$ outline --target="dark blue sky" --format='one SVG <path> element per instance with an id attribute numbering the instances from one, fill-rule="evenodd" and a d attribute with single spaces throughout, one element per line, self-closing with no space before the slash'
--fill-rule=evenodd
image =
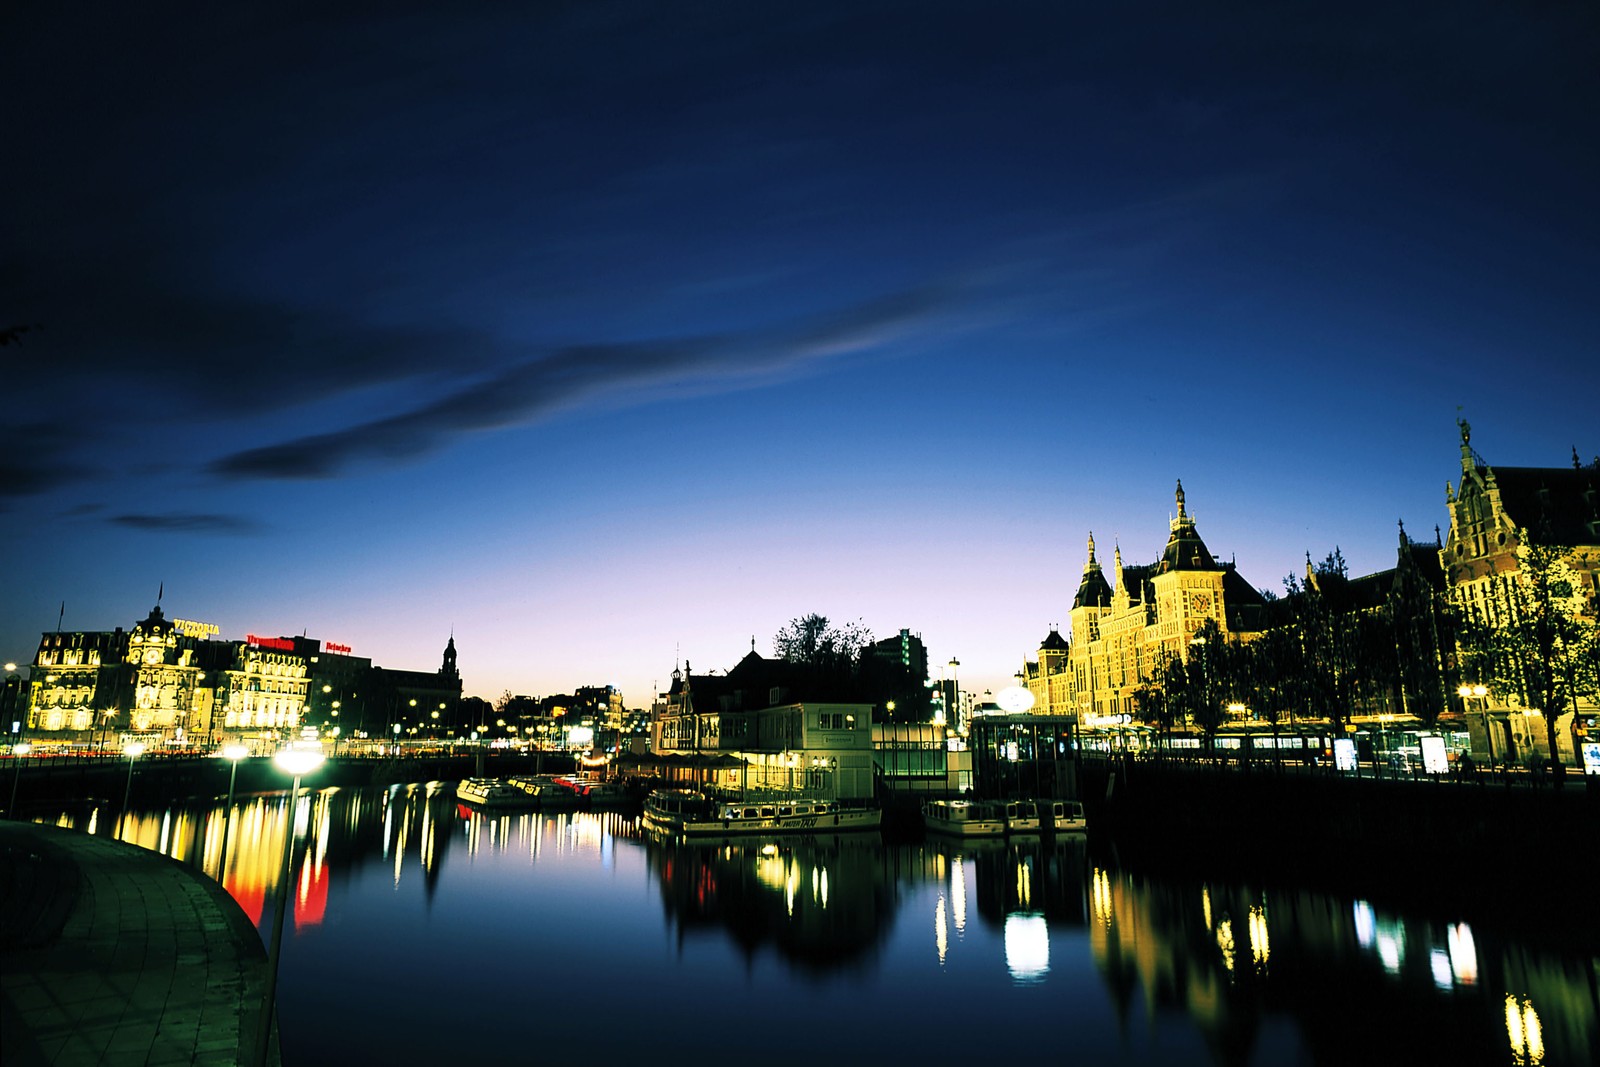
<path id="1" fill-rule="evenodd" d="M 814 610 L 888 634 L 906 625 L 983 686 L 1002 685 L 1053 622 L 1065 622 L 1089 530 L 1139 563 L 1160 552 L 1177 477 L 1211 547 L 1261 587 L 1337 544 L 1360 571 L 1391 565 L 1398 518 L 1417 536 L 1442 523 L 1460 413 L 1493 463 L 1555 466 L 1598 451 L 1600 17 L 1592 4 L 1289 5 L 809 4 L 386 5 L 378 18 L 338 5 L 32 5 L 0 42 L 9 123 L 0 260 L 0 325 L 40 325 L 4 347 L 4 657 L 25 660 L 65 599 L 69 628 L 128 626 L 165 581 L 168 613 L 220 623 L 225 635 L 310 631 L 392 666 L 431 666 L 453 627 L 470 692 L 540 692 L 611 681 L 641 705 L 680 653 L 703 669 L 728 666 L 790 617 Z"/>

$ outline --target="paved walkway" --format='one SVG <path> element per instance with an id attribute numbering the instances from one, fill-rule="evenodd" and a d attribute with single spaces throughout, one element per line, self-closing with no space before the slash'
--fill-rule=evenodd
<path id="1" fill-rule="evenodd" d="M 6 1067 L 148 1064 L 235 1065 L 255 1060 L 260 1006 L 266 983 L 266 955 L 259 934 L 229 894 L 206 876 L 165 856 L 132 845 L 49 826 L 6 821 L 0 824 L 0 1054 Z M 278 1060 L 274 1039 L 271 1063 Z"/>

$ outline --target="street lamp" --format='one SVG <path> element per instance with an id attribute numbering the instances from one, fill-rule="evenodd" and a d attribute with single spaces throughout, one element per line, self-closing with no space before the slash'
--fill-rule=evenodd
<path id="1" fill-rule="evenodd" d="M 16 799 L 22 764 L 22 759 L 32 752 L 32 745 L 26 742 L 18 742 L 11 747 L 11 753 L 14 765 L 14 774 L 10 800 L 7 810 L 9 816 L 15 820 Z"/>
<path id="2" fill-rule="evenodd" d="M 219 884 L 225 881 L 228 860 L 231 825 L 233 814 L 236 775 L 238 763 L 250 754 L 250 750 L 244 745 L 232 742 L 221 749 L 221 756 L 231 762 L 228 797 L 225 809 L 225 831 L 218 879 Z"/>
<path id="3" fill-rule="evenodd" d="M 1476 699 L 1480 702 L 1479 712 L 1483 719 L 1483 727 L 1490 761 L 1491 773 L 1495 762 L 1494 737 L 1487 718 L 1486 709 L 1486 699 L 1489 689 L 1481 683 L 1463 684 L 1458 688 L 1458 695 L 1462 698 L 1464 710 L 1467 710 L 1467 700 Z"/>
<path id="4" fill-rule="evenodd" d="M 262 1005 L 257 1064 L 267 1065 L 271 1040 L 280 949 L 285 916 L 289 906 L 296 810 L 301 777 L 319 767 L 325 761 L 321 749 L 289 748 L 278 751 L 272 761 L 282 771 L 291 775 L 293 780 L 285 820 L 284 835 L 285 841 L 279 877 L 280 897 L 269 948 L 268 982 Z"/>
<path id="5" fill-rule="evenodd" d="M 131 794 L 131 785 L 134 763 L 137 757 L 146 751 L 146 746 L 143 742 L 134 741 L 125 745 L 123 751 L 129 760 L 128 775 L 121 815 L 125 818 Z"/>

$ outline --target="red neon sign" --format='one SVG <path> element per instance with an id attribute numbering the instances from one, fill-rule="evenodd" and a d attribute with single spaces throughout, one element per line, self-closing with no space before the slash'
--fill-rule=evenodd
<path id="1" fill-rule="evenodd" d="M 252 634 L 247 634 L 247 642 L 262 648 L 293 652 L 295 647 L 290 639 L 263 637 Z"/>
<path id="2" fill-rule="evenodd" d="M 351 652 L 351 647 L 347 645 L 335 643 L 330 641 L 324 641 L 324 651 L 331 653 L 348 654 Z"/>

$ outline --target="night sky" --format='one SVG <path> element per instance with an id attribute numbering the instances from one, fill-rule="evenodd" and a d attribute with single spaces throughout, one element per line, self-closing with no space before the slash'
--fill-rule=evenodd
<path id="1" fill-rule="evenodd" d="M 998 690 L 1069 610 L 1089 535 L 1138 564 L 1160 554 L 1178 478 L 1209 548 L 1263 588 L 1339 546 L 1356 574 L 1393 566 L 1398 521 L 1430 540 L 1459 467 L 1457 417 L 1493 464 L 1562 466 L 1600 453 L 1600 14 L 1588 3 L 1307 4 L 809 3 L 338 4 L 32 4 L 8 14 L 0 51 L 5 207 L 0 217 L 0 327 L 30 327 L 4 348 L 0 424 L 0 657 L 27 663 L 46 629 L 127 628 L 150 610 L 220 625 L 223 637 L 310 633 L 394 668 L 433 669 L 453 631 L 468 694 L 548 693 L 610 682 L 640 707 L 681 658 L 720 671 L 805 612 L 923 636 L 935 664 L 958 657 L 964 684 Z"/>

